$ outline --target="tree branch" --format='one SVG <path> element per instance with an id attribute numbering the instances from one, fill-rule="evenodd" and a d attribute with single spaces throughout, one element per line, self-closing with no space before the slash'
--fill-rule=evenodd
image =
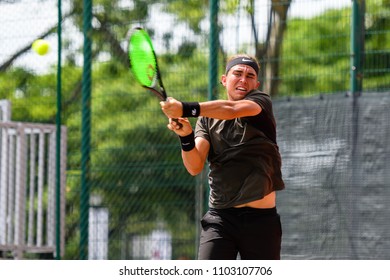
<path id="1" fill-rule="evenodd" d="M 26 52 L 30 50 L 32 44 L 35 40 L 34 38 L 34 40 L 25 45 L 22 49 L 19 50 L 14 54 L 7 60 L 2 64 L 0 66 L 0 72 L 5 72 L 10 67 L 11 67 L 15 60 L 17 59 Z M 45 38 L 57 30 L 58 26 L 58 24 L 56 24 L 41 34 L 38 38 L 43 39 Z M 74 14 L 74 10 L 72 10 L 65 15 L 62 20 L 63 20 L 69 17 Z"/>

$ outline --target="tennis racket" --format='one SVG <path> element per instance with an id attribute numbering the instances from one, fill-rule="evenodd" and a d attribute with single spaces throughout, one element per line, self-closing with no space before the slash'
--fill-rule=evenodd
<path id="1" fill-rule="evenodd" d="M 128 54 L 130 65 L 130 69 L 136 79 L 140 85 L 154 93 L 161 101 L 165 101 L 167 98 L 167 94 L 163 84 L 157 61 L 157 59 L 152 42 L 148 34 L 144 29 L 137 27 L 131 31 L 128 42 Z M 174 121 L 180 126 L 182 126 L 177 119 L 171 119 Z"/>

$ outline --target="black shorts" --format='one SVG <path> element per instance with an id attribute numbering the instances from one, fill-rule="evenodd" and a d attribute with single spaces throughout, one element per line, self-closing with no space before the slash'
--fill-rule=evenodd
<path id="1" fill-rule="evenodd" d="M 198 259 L 203 260 L 233 260 L 238 258 L 249 260 L 280 260 L 282 230 L 280 218 L 276 208 L 264 209 L 258 209 L 245 207 L 243 208 L 215 209 L 210 209 L 201 220 L 202 230 L 200 238 L 200 243 L 198 255 Z"/>

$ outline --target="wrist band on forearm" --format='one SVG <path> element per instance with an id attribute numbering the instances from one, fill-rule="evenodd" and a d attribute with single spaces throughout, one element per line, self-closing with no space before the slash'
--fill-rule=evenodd
<path id="1" fill-rule="evenodd" d="M 198 117 L 200 114 L 200 106 L 199 102 L 181 102 L 182 104 L 183 109 L 183 113 L 182 117 Z"/>
<path id="2" fill-rule="evenodd" d="M 191 151 L 195 146 L 194 132 L 192 130 L 192 133 L 186 136 L 179 136 L 179 138 L 181 143 L 181 147 L 183 151 Z"/>

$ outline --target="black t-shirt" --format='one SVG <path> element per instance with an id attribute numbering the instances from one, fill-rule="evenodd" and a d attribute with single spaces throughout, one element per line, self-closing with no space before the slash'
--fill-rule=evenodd
<path id="1" fill-rule="evenodd" d="M 221 120 L 204 117 L 199 118 L 196 125 L 195 136 L 205 138 L 210 144 L 210 150 L 208 156 L 208 160 L 210 168 L 209 179 L 210 191 L 209 206 L 218 209 L 228 208 L 262 198 L 273 191 L 284 189 L 281 171 L 281 159 L 276 141 L 276 124 L 272 109 L 272 103 L 270 97 L 266 94 L 255 89 L 244 98 L 253 101 L 261 106 L 262 112 L 255 116 L 238 118 L 231 120 Z"/>

